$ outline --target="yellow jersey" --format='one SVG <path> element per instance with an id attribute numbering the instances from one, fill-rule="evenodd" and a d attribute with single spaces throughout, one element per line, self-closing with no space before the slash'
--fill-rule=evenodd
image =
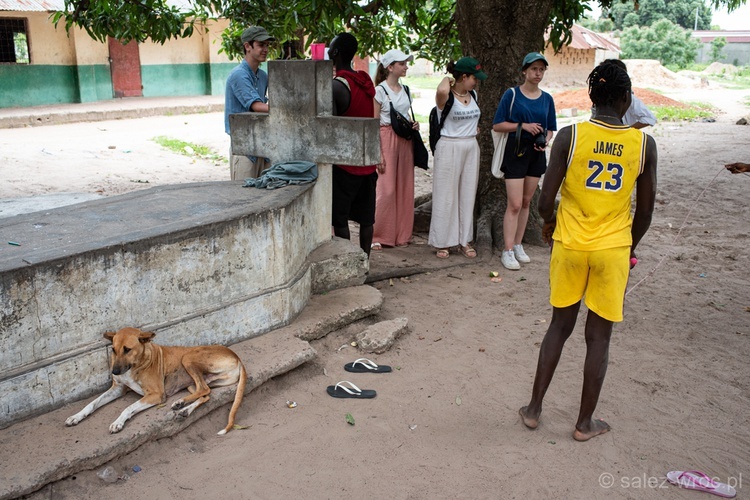
<path id="1" fill-rule="evenodd" d="M 645 160 L 646 134 L 641 131 L 625 125 L 612 125 L 596 120 L 572 125 L 572 136 L 567 162 L 567 171 L 561 187 L 561 200 L 558 207 L 556 228 L 552 237 L 566 248 L 584 251 L 592 251 L 632 245 L 632 229 L 631 200 L 637 179 L 643 170 Z"/>

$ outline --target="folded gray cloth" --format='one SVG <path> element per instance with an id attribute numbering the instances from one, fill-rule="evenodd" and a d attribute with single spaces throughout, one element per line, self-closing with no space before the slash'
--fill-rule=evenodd
<path id="1" fill-rule="evenodd" d="M 269 189 L 274 189 L 290 185 L 294 185 L 310 183 L 316 180 L 318 175 L 317 164 L 305 161 L 290 161 L 284 162 L 276 163 L 261 173 L 260 177 L 246 179 L 243 187 L 253 187 Z"/>

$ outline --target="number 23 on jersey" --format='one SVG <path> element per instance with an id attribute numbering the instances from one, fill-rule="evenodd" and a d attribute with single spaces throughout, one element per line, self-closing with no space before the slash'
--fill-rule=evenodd
<path id="1" fill-rule="evenodd" d="M 586 180 L 586 187 L 589 189 L 601 190 L 613 192 L 619 191 L 622 186 L 622 178 L 624 171 L 623 167 L 617 163 L 607 163 L 606 166 L 601 162 L 597 160 L 589 160 L 588 164 L 588 168 L 590 172 Z"/>

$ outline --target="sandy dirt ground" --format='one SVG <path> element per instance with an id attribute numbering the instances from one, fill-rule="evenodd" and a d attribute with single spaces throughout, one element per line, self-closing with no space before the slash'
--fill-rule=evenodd
<path id="1" fill-rule="evenodd" d="M 408 317 L 410 329 L 389 352 L 371 358 L 394 369 L 390 374 L 348 374 L 342 365 L 362 355 L 348 344 L 364 324 L 357 324 L 313 343 L 319 359 L 266 384 L 244 398 L 237 422 L 248 427 L 217 438 L 227 416 L 224 408 L 200 420 L 179 435 L 154 442 L 107 464 L 130 479 L 108 484 L 93 469 L 43 487 L 33 499 L 166 498 L 484 498 L 699 498 L 701 494 L 682 490 L 665 482 L 667 471 L 699 469 L 737 488 L 741 499 L 750 491 L 750 262 L 750 175 L 731 175 L 721 166 L 734 161 L 750 161 L 750 128 L 733 124 L 750 110 L 743 103 L 749 91 L 698 91 L 702 101 L 710 101 L 724 110 L 714 123 L 659 124 L 651 130 L 659 147 L 659 187 L 653 225 L 637 250 L 641 263 L 632 271 L 624 322 L 615 326 L 606 381 L 595 416 L 606 419 L 613 431 L 582 444 L 571 437 L 578 410 L 585 345 L 583 337 L 584 307 L 547 396 L 539 428 L 532 432 L 522 425 L 516 411 L 528 402 L 539 348 L 549 321 L 547 248 L 527 247 L 533 262 L 515 273 L 503 269 L 497 256 L 481 255 L 475 262 L 452 254 L 453 268 L 372 284 L 384 293 L 385 303 L 379 319 Z M 229 141 L 213 130 L 222 126 L 220 114 L 116 122 L 43 127 L 31 130 L 3 130 L 0 136 L 0 199 L 61 191 L 96 192 L 107 195 L 169 182 L 227 179 L 227 166 L 174 155 L 149 142 L 154 135 L 167 135 L 225 150 Z M 372 254 L 372 268 L 436 257 L 418 236 L 412 246 Z M 373 400 L 331 399 L 324 389 L 343 379 L 378 393 Z M 57 429 L 39 429 L 38 440 L 27 445 L 54 448 L 54 435 L 66 432 L 62 422 Z M 501 283 L 490 282 L 489 271 L 499 271 Z M 429 189 L 429 177 L 420 174 L 417 183 Z M 344 420 L 348 412 L 356 419 L 353 427 Z M 286 400 L 297 401 L 297 408 L 287 408 Z"/>

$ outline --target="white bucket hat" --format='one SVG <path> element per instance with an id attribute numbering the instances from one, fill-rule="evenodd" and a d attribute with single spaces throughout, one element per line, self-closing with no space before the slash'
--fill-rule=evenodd
<path id="1" fill-rule="evenodd" d="M 381 57 L 380 62 L 384 68 L 390 66 L 392 63 L 406 61 L 410 62 L 414 59 L 413 55 L 407 55 L 399 49 L 393 49 L 388 51 Z"/>

